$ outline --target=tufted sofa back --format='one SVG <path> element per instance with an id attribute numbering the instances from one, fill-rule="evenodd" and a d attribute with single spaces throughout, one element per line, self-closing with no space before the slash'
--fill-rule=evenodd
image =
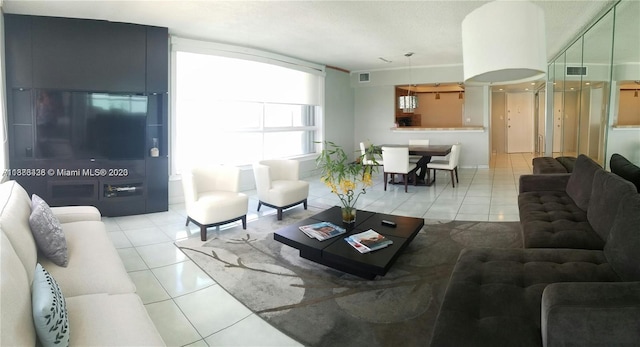
<path id="1" fill-rule="evenodd" d="M 602 170 L 602 167 L 585 155 L 580 154 L 576 160 L 573 172 L 572 172 L 566 187 L 566 192 L 581 210 L 586 211 L 588 207 L 591 194 L 591 190 L 589 189 L 592 185 L 594 175 L 597 170 Z"/>

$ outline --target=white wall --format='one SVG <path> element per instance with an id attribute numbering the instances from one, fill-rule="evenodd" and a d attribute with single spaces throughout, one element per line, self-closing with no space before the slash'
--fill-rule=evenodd
<path id="1" fill-rule="evenodd" d="M 333 142 L 345 149 L 348 155 L 351 154 L 347 149 L 353 145 L 354 129 L 354 91 L 350 84 L 350 74 L 348 73 L 329 68 L 327 68 L 325 81 L 324 140 Z M 359 151 L 359 147 L 353 149 Z"/>
<path id="2" fill-rule="evenodd" d="M 392 71 L 379 71 L 370 73 L 371 83 L 361 83 L 357 82 L 358 73 L 353 73 L 351 81 L 355 89 L 355 130 L 353 142 L 354 149 L 358 146 L 360 142 L 367 139 L 376 144 L 408 143 L 410 138 L 428 138 L 431 144 L 452 144 L 460 142 L 462 146 L 460 161 L 460 167 L 488 167 L 490 158 L 489 143 L 489 87 L 474 87 L 466 86 L 465 91 L 465 118 L 470 118 L 470 124 L 484 126 L 484 131 L 395 131 L 391 129 L 394 125 L 395 105 L 395 85 L 406 83 L 406 71 L 400 70 Z M 439 70 L 431 68 L 413 69 L 414 73 L 413 82 L 419 84 L 440 82 L 445 83 L 455 82 L 462 79 L 462 66 L 444 67 Z"/>
<path id="3" fill-rule="evenodd" d="M 605 159 L 607 168 L 612 154 L 617 153 L 623 156 L 636 165 L 640 165 L 640 127 L 625 127 L 615 128 L 619 103 L 619 91 L 619 86 L 615 80 L 611 87 L 614 92 L 611 93 L 611 98 L 609 106 L 609 118 L 607 126 L 606 143 L 606 152 Z"/>
<path id="4" fill-rule="evenodd" d="M 617 128 L 609 127 L 608 132 L 608 138 L 606 146 L 606 154 L 605 159 L 608 167 L 610 158 L 612 154 L 617 153 L 623 156 L 636 165 L 640 166 L 640 128 Z"/>

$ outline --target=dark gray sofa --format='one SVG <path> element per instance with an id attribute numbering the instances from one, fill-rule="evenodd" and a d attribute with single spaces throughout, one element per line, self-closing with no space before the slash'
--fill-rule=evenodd
<path id="1" fill-rule="evenodd" d="M 451 276 L 435 325 L 431 342 L 432 346 L 557 346 L 621 345 L 636 346 L 640 343 L 640 196 L 632 184 L 616 175 L 605 171 L 587 158 L 578 158 L 572 175 L 531 175 L 551 178 L 547 181 L 535 176 L 536 183 L 525 180 L 525 192 L 535 192 L 538 207 L 529 206 L 528 199 L 520 206 L 539 218 L 523 221 L 523 228 L 528 223 L 577 225 L 581 227 L 565 235 L 559 227 L 554 227 L 556 236 L 550 235 L 541 238 L 547 245 L 543 248 L 513 249 L 467 249 L 462 251 Z M 586 249 L 568 248 L 570 240 L 589 245 L 589 240 L 596 236 L 603 241 L 599 249 Z M 541 216 L 545 213 L 549 216 L 546 221 Z M 537 185 L 545 190 L 534 190 Z"/>
<path id="2" fill-rule="evenodd" d="M 594 175 L 597 171 L 605 172 L 599 165 L 586 156 L 580 155 L 576 161 L 574 171 L 570 174 L 530 175 L 524 175 L 520 177 L 518 202 L 520 218 L 523 234 L 523 244 L 525 248 L 559 248 L 602 249 L 606 238 L 606 230 L 595 231 L 591 222 L 601 215 L 614 216 L 620 200 L 614 199 L 603 206 L 598 201 L 594 201 L 591 207 L 591 220 L 588 215 Z M 632 185 L 624 180 L 616 180 L 608 184 L 613 185 L 620 189 L 620 194 L 636 190 Z M 598 196 L 602 193 L 597 190 Z"/>

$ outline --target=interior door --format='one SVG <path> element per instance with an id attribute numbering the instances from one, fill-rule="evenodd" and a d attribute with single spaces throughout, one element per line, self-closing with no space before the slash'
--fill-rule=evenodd
<path id="1" fill-rule="evenodd" d="M 525 152 L 532 153 L 534 144 L 533 138 L 534 110 L 534 100 L 533 93 L 507 93 L 507 141 L 508 153 L 521 153 Z"/>

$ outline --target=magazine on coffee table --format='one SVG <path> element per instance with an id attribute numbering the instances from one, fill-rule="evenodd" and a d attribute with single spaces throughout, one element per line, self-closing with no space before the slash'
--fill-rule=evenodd
<path id="1" fill-rule="evenodd" d="M 329 222 L 321 222 L 308 225 L 300 226 L 299 229 L 311 238 L 315 238 L 321 241 L 346 233 L 346 229 Z"/>
<path id="2" fill-rule="evenodd" d="M 394 242 L 373 230 L 369 229 L 367 231 L 352 235 L 344 239 L 350 244 L 350 245 L 361 253 L 366 253 L 387 247 Z"/>

